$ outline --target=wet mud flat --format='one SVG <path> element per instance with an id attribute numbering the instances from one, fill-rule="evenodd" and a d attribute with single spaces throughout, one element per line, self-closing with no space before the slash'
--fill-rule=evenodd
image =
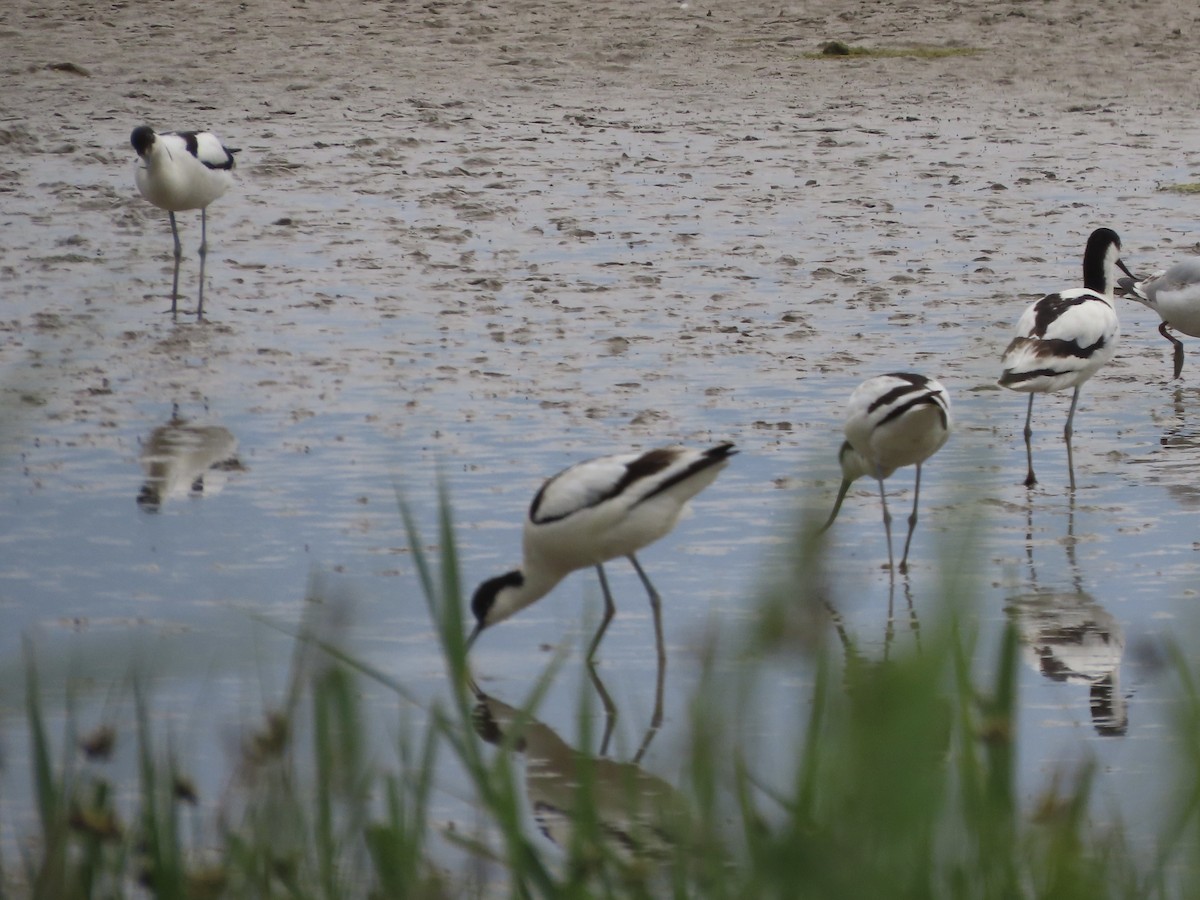
<path id="1" fill-rule="evenodd" d="M 1060 433 L 1066 398 L 1037 401 L 1034 422 L 1040 488 L 1023 489 L 1022 399 L 994 387 L 999 356 L 1026 301 L 1077 281 L 1084 239 L 1099 224 L 1121 233 L 1129 266 L 1147 273 L 1198 249 L 1192 198 L 1162 188 L 1200 180 L 1200 141 L 1192 69 L 1177 48 L 1198 14 L 1183 2 L 1099 8 L 1084 3 L 826 4 L 819 11 L 779 5 L 375 3 L 208 5 L 177 21 L 171 8 L 14 3 L 0 14 L 9 87 L 0 110 L 0 355 L 4 366 L 6 519 L 0 650 L 13 659 L 24 632 L 60 648 L 94 635 L 214 633 L 247 610 L 292 618 L 313 566 L 338 574 L 361 598 L 365 653 L 435 696 L 440 673 L 396 510 L 394 484 L 432 524 L 438 472 L 451 483 L 465 579 L 472 583 L 516 561 L 520 517 L 541 479 L 582 456 L 671 442 L 736 441 L 743 452 L 674 535 L 643 560 L 664 595 L 669 651 L 667 725 L 653 752 L 668 754 L 695 673 L 688 649 L 711 622 L 751 617 L 755 580 L 800 509 L 832 500 L 843 398 L 865 376 L 909 367 L 938 377 L 953 394 L 957 433 L 927 469 L 910 589 L 918 613 L 932 606 L 940 551 L 962 518 L 979 521 L 981 619 L 998 624 L 1031 593 L 1071 594 L 1073 615 L 1093 604 L 1117 622 L 1127 647 L 1178 629 L 1194 602 L 1197 491 L 1185 476 L 1198 457 L 1196 376 L 1188 363 L 1177 385 L 1153 313 L 1125 301 L 1117 360 L 1084 388 L 1074 437 L 1080 490 L 1069 499 Z M 129 130 L 143 122 L 159 128 L 210 127 L 240 151 L 237 186 L 209 209 L 208 322 L 166 316 L 171 264 L 167 218 L 136 195 Z M 1030 670 L 1024 772 L 1031 785 L 1083 744 L 1124 777 L 1118 793 L 1153 797 L 1149 744 L 1166 716 L 1132 655 L 1124 660 L 1130 723 L 1124 739 L 1099 741 L 1082 687 Z M 479 667 L 506 701 L 521 697 L 552 647 L 579 625 L 598 595 L 585 573 L 480 643 Z M 209 479 L 223 486 L 139 510 L 145 444 L 175 417 L 234 436 L 240 468 Z M 848 587 L 848 626 L 882 636 L 888 588 L 876 497 L 866 484 L 853 491 L 829 546 Z M 636 578 L 613 573 L 620 611 L 604 647 L 614 693 L 642 719 L 650 620 Z M 810 58 L 823 40 L 860 46 L 978 51 L 941 56 Z M 195 287 L 198 215 L 181 214 L 184 291 Z M 551 709 L 570 732 L 571 690 Z"/>

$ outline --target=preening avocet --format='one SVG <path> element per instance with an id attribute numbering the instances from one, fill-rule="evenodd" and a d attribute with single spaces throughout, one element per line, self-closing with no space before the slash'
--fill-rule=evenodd
<path id="1" fill-rule="evenodd" d="M 1200 257 L 1193 257 L 1182 261 L 1141 281 L 1131 277 L 1120 279 L 1118 283 L 1130 296 L 1157 312 L 1162 320 L 1158 331 L 1174 345 L 1174 378 L 1180 378 L 1184 359 L 1183 343 L 1168 332 L 1168 327 L 1193 337 L 1200 337 Z"/>
<path id="2" fill-rule="evenodd" d="M 1030 394 L 1024 431 L 1027 453 L 1026 487 L 1037 483 L 1032 463 L 1031 424 L 1033 400 L 1036 393 L 1052 393 L 1073 386 L 1074 392 L 1064 431 L 1067 452 L 1070 488 L 1075 488 L 1071 439 L 1074 416 L 1081 386 L 1114 356 L 1120 326 L 1113 306 L 1117 267 L 1132 277 L 1120 256 L 1121 243 L 1117 234 L 1109 228 L 1098 228 L 1089 237 L 1083 259 L 1083 288 L 1069 289 L 1047 295 L 1029 306 L 1018 321 L 1016 335 L 1003 353 L 1000 386 Z"/>
<path id="3" fill-rule="evenodd" d="M 570 572 L 595 565 L 605 600 L 605 613 L 587 653 L 591 659 L 616 611 L 602 563 L 623 556 L 630 560 L 648 593 L 653 614 L 657 650 L 660 662 L 665 658 L 659 595 L 636 558 L 636 552 L 671 532 L 688 501 L 710 484 L 735 452 L 733 444 L 727 442 L 702 450 L 673 446 L 646 451 L 600 457 L 575 464 L 546 481 L 533 499 L 524 525 L 522 566 L 482 583 L 471 600 L 477 624 L 467 640 L 468 649 L 483 630 L 507 618 L 546 595 Z"/>
<path id="4" fill-rule="evenodd" d="M 951 427 L 950 400 L 945 388 L 936 380 L 914 373 L 891 373 L 867 379 L 854 390 L 848 402 L 845 429 L 846 439 L 838 453 L 843 477 L 833 510 L 821 531 L 829 529 L 836 518 L 851 484 L 860 477 L 869 475 L 878 481 L 888 551 L 889 569 L 894 566 L 890 525 L 891 517 L 887 507 L 884 480 L 901 467 L 916 465 L 913 503 L 900 571 L 907 572 L 907 557 L 918 517 L 919 490 L 922 464 L 946 443 Z"/>
<path id="5" fill-rule="evenodd" d="M 207 253 L 206 230 L 206 207 L 226 192 L 232 183 L 235 149 L 229 149 L 211 132 L 173 132 L 157 133 L 148 126 L 139 126 L 131 133 L 131 143 L 140 158 L 134 176 L 137 187 L 144 198 L 161 209 L 168 211 L 174 243 L 174 268 L 171 312 L 176 313 L 180 263 L 182 254 L 175 216 L 176 212 L 197 209 L 201 211 L 202 235 L 199 249 L 200 273 L 197 319 L 202 318 L 205 262 Z"/>

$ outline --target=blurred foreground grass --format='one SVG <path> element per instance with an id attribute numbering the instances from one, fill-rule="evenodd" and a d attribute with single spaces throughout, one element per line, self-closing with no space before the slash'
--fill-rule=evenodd
<path id="1" fill-rule="evenodd" d="M 770 788 L 748 760 L 737 702 L 714 702 L 717 668 L 710 658 L 691 704 L 690 739 L 680 784 L 669 784 L 638 767 L 571 749 L 593 745 L 591 717 L 580 714 L 577 734 L 566 741 L 537 719 L 537 707 L 562 661 L 557 658 L 522 707 L 509 706 L 474 689 L 465 661 L 463 606 L 449 505 L 443 496 L 437 560 L 426 555 L 410 514 L 403 510 L 421 586 L 440 635 L 450 688 L 419 725 L 400 730 L 394 772 L 368 761 L 362 682 L 370 679 L 411 703 L 404 687 L 354 658 L 321 596 L 309 596 L 285 697 L 241 742 L 237 770 L 216 810 L 198 807 L 185 749 L 155 729 L 151 698 L 134 682 L 138 782 L 115 784 L 105 770 L 114 735 L 101 728 L 83 736 L 69 695 L 61 734 L 51 732 L 47 710 L 65 702 L 44 694 L 35 653 L 26 645 L 25 714 L 36 815 L 31 833 L 3 833 L 0 896 L 55 899 L 148 896 L 165 898 L 684 897 L 1086 898 L 1200 896 L 1200 701 L 1194 675 L 1178 657 L 1177 789 L 1153 854 L 1134 852 L 1118 824 L 1094 825 L 1088 811 L 1094 771 L 1088 763 L 1051 780 L 1033 809 L 1023 808 L 1015 791 L 1018 641 L 1011 626 L 1004 634 L 993 673 L 979 678 L 973 636 L 945 601 L 939 619 L 923 628 L 920 645 L 878 663 L 829 645 L 817 633 L 830 632 L 820 544 L 799 536 L 795 548 L 793 586 L 764 591 L 755 627 L 742 639 L 749 683 L 757 660 L 803 653 L 816 674 L 811 693 L 795 700 L 809 714 L 789 785 Z M 469 832 L 437 824 L 431 810 L 435 796 L 448 790 L 476 805 L 479 823 Z M 468 864 L 451 868 L 436 847 L 450 846 Z M 452 786 L 438 782 L 447 767 L 461 774 Z M 209 828 L 194 826 L 198 814 L 216 818 Z M 963 590 L 947 578 L 947 599 Z"/>

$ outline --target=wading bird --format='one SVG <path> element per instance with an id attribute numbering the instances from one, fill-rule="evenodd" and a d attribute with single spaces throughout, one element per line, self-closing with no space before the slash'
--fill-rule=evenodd
<path id="1" fill-rule="evenodd" d="M 1027 453 L 1027 474 L 1025 486 L 1037 484 L 1032 462 L 1031 421 L 1034 396 L 1038 393 L 1052 393 L 1071 387 L 1074 391 L 1064 430 L 1071 490 L 1075 488 L 1071 436 L 1081 386 L 1114 356 L 1120 326 L 1113 306 L 1117 267 L 1132 277 L 1120 256 L 1121 243 L 1117 234 L 1109 228 L 1098 228 L 1088 238 L 1083 261 L 1083 287 L 1064 290 L 1044 296 L 1026 309 L 1018 322 L 1015 336 L 1003 354 L 1000 386 L 1030 394 L 1024 431 Z"/>
<path id="2" fill-rule="evenodd" d="M 891 516 L 887 507 L 884 480 L 901 467 L 916 465 L 913 508 L 908 521 L 908 532 L 899 571 L 906 572 L 909 549 L 918 518 L 919 493 L 922 464 L 946 442 L 951 428 L 950 402 L 947 392 L 938 381 L 915 373 L 891 373 L 870 378 L 859 385 L 849 397 L 845 427 L 846 439 L 838 452 L 843 478 L 833 510 L 821 531 L 829 530 L 836 518 L 851 484 L 861 476 L 870 476 L 878 481 L 887 544 L 889 569 L 894 567 L 891 532 Z"/>
<path id="3" fill-rule="evenodd" d="M 135 173 L 135 183 L 143 197 L 158 208 L 168 211 L 174 243 L 174 266 L 171 313 L 176 313 L 180 264 L 182 253 L 175 217 L 176 212 L 199 209 L 201 213 L 202 235 L 199 248 L 200 272 L 197 319 L 202 319 L 205 264 L 207 252 L 206 229 L 206 207 L 226 192 L 231 185 L 236 149 L 228 149 L 212 132 L 175 132 L 157 133 L 148 126 L 139 126 L 131 133 L 131 143 L 139 158 Z"/>
<path id="4" fill-rule="evenodd" d="M 480 584 L 471 601 L 476 624 L 467 641 L 468 649 L 483 630 L 507 618 L 545 596 L 570 572 L 593 565 L 597 570 L 606 605 L 603 618 L 586 654 L 590 661 L 616 611 L 602 563 L 627 556 L 647 590 L 653 614 L 659 663 L 665 659 L 660 597 L 636 558 L 636 552 L 670 533 L 688 501 L 710 484 L 736 451 L 728 441 L 703 450 L 672 446 L 643 452 L 604 456 L 575 464 L 546 481 L 533 500 L 524 525 L 522 566 Z"/>
<path id="5" fill-rule="evenodd" d="M 1174 378 L 1180 378 L 1184 360 L 1183 344 L 1169 332 L 1170 328 L 1192 337 L 1200 337 L 1200 257 L 1193 257 L 1182 261 L 1141 281 L 1131 277 L 1120 279 L 1118 283 L 1129 296 L 1155 311 L 1162 320 L 1158 331 L 1174 345 Z"/>

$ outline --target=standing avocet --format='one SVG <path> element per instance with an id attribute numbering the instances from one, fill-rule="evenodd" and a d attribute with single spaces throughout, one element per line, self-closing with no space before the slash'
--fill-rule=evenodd
<path id="1" fill-rule="evenodd" d="M 1117 267 L 1132 277 L 1120 257 L 1121 243 L 1117 234 L 1109 228 L 1098 228 L 1089 236 L 1083 260 L 1083 288 L 1069 289 L 1047 295 L 1029 306 L 1018 321 L 1016 335 L 1003 354 L 1000 386 L 1030 394 L 1024 431 L 1027 453 L 1027 474 L 1025 486 L 1037 484 L 1032 462 L 1031 423 L 1033 401 L 1036 393 L 1052 393 L 1073 386 L 1074 392 L 1064 431 L 1067 452 L 1070 488 L 1075 489 L 1071 438 L 1073 421 L 1081 386 L 1114 356 L 1120 326 L 1113 306 Z"/>
<path id="2" fill-rule="evenodd" d="M 629 559 L 648 592 L 654 619 L 657 652 L 661 663 L 665 658 L 659 596 L 634 554 L 669 533 L 689 500 L 710 484 L 736 451 L 728 441 L 703 450 L 672 446 L 644 452 L 605 456 L 578 463 L 547 480 L 532 501 L 523 529 L 523 566 L 482 583 L 473 596 L 472 607 L 477 623 L 467 641 L 468 649 L 483 630 L 507 618 L 546 595 L 570 572 L 595 565 L 605 600 L 605 614 L 586 654 L 590 661 L 616 611 L 602 563 L 623 556 Z"/>
<path id="3" fill-rule="evenodd" d="M 1174 345 L 1174 379 L 1181 376 L 1184 358 L 1183 343 L 1167 331 L 1168 327 L 1193 337 L 1200 337 L 1200 257 L 1193 257 L 1182 261 L 1141 281 L 1131 277 L 1119 279 L 1119 285 L 1132 297 L 1155 311 L 1162 320 L 1158 331 Z"/>
<path id="4" fill-rule="evenodd" d="M 202 319 L 205 263 L 207 253 L 206 230 L 206 207 L 226 192 L 232 183 L 235 149 L 228 149 L 212 132 L 175 132 L 157 133 L 148 126 L 139 126 L 131 133 L 131 143 L 140 158 L 135 173 L 136 185 L 143 197 L 154 205 L 168 212 L 174 243 L 174 266 L 171 313 L 176 313 L 180 264 L 182 254 L 175 216 L 176 212 L 197 209 L 201 211 L 202 235 L 199 249 L 200 273 L 197 319 Z"/>
<path id="5" fill-rule="evenodd" d="M 950 402 L 945 388 L 936 380 L 914 373 L 892 373 L 869 378 L 856 388 L 848 401 L 845 428 L 846 439 L 838 454 L 844 477 L 833 509 L 821 532 L 828 530 L 836 518 L 852 482 L 867 474 L 878 481 L 888 552 L 889 569 L 894 567 L 891 533 L 891 516 L 887 508 L 884 481 L 898 469 L 911 465 L 916 465 L 913 508 L 908 521 L 908 531 L 899 572 L 906 572 L 908 553 L 918 517 L 919 490 L 922 464 L 946 443 L 951 427 Z"/>

